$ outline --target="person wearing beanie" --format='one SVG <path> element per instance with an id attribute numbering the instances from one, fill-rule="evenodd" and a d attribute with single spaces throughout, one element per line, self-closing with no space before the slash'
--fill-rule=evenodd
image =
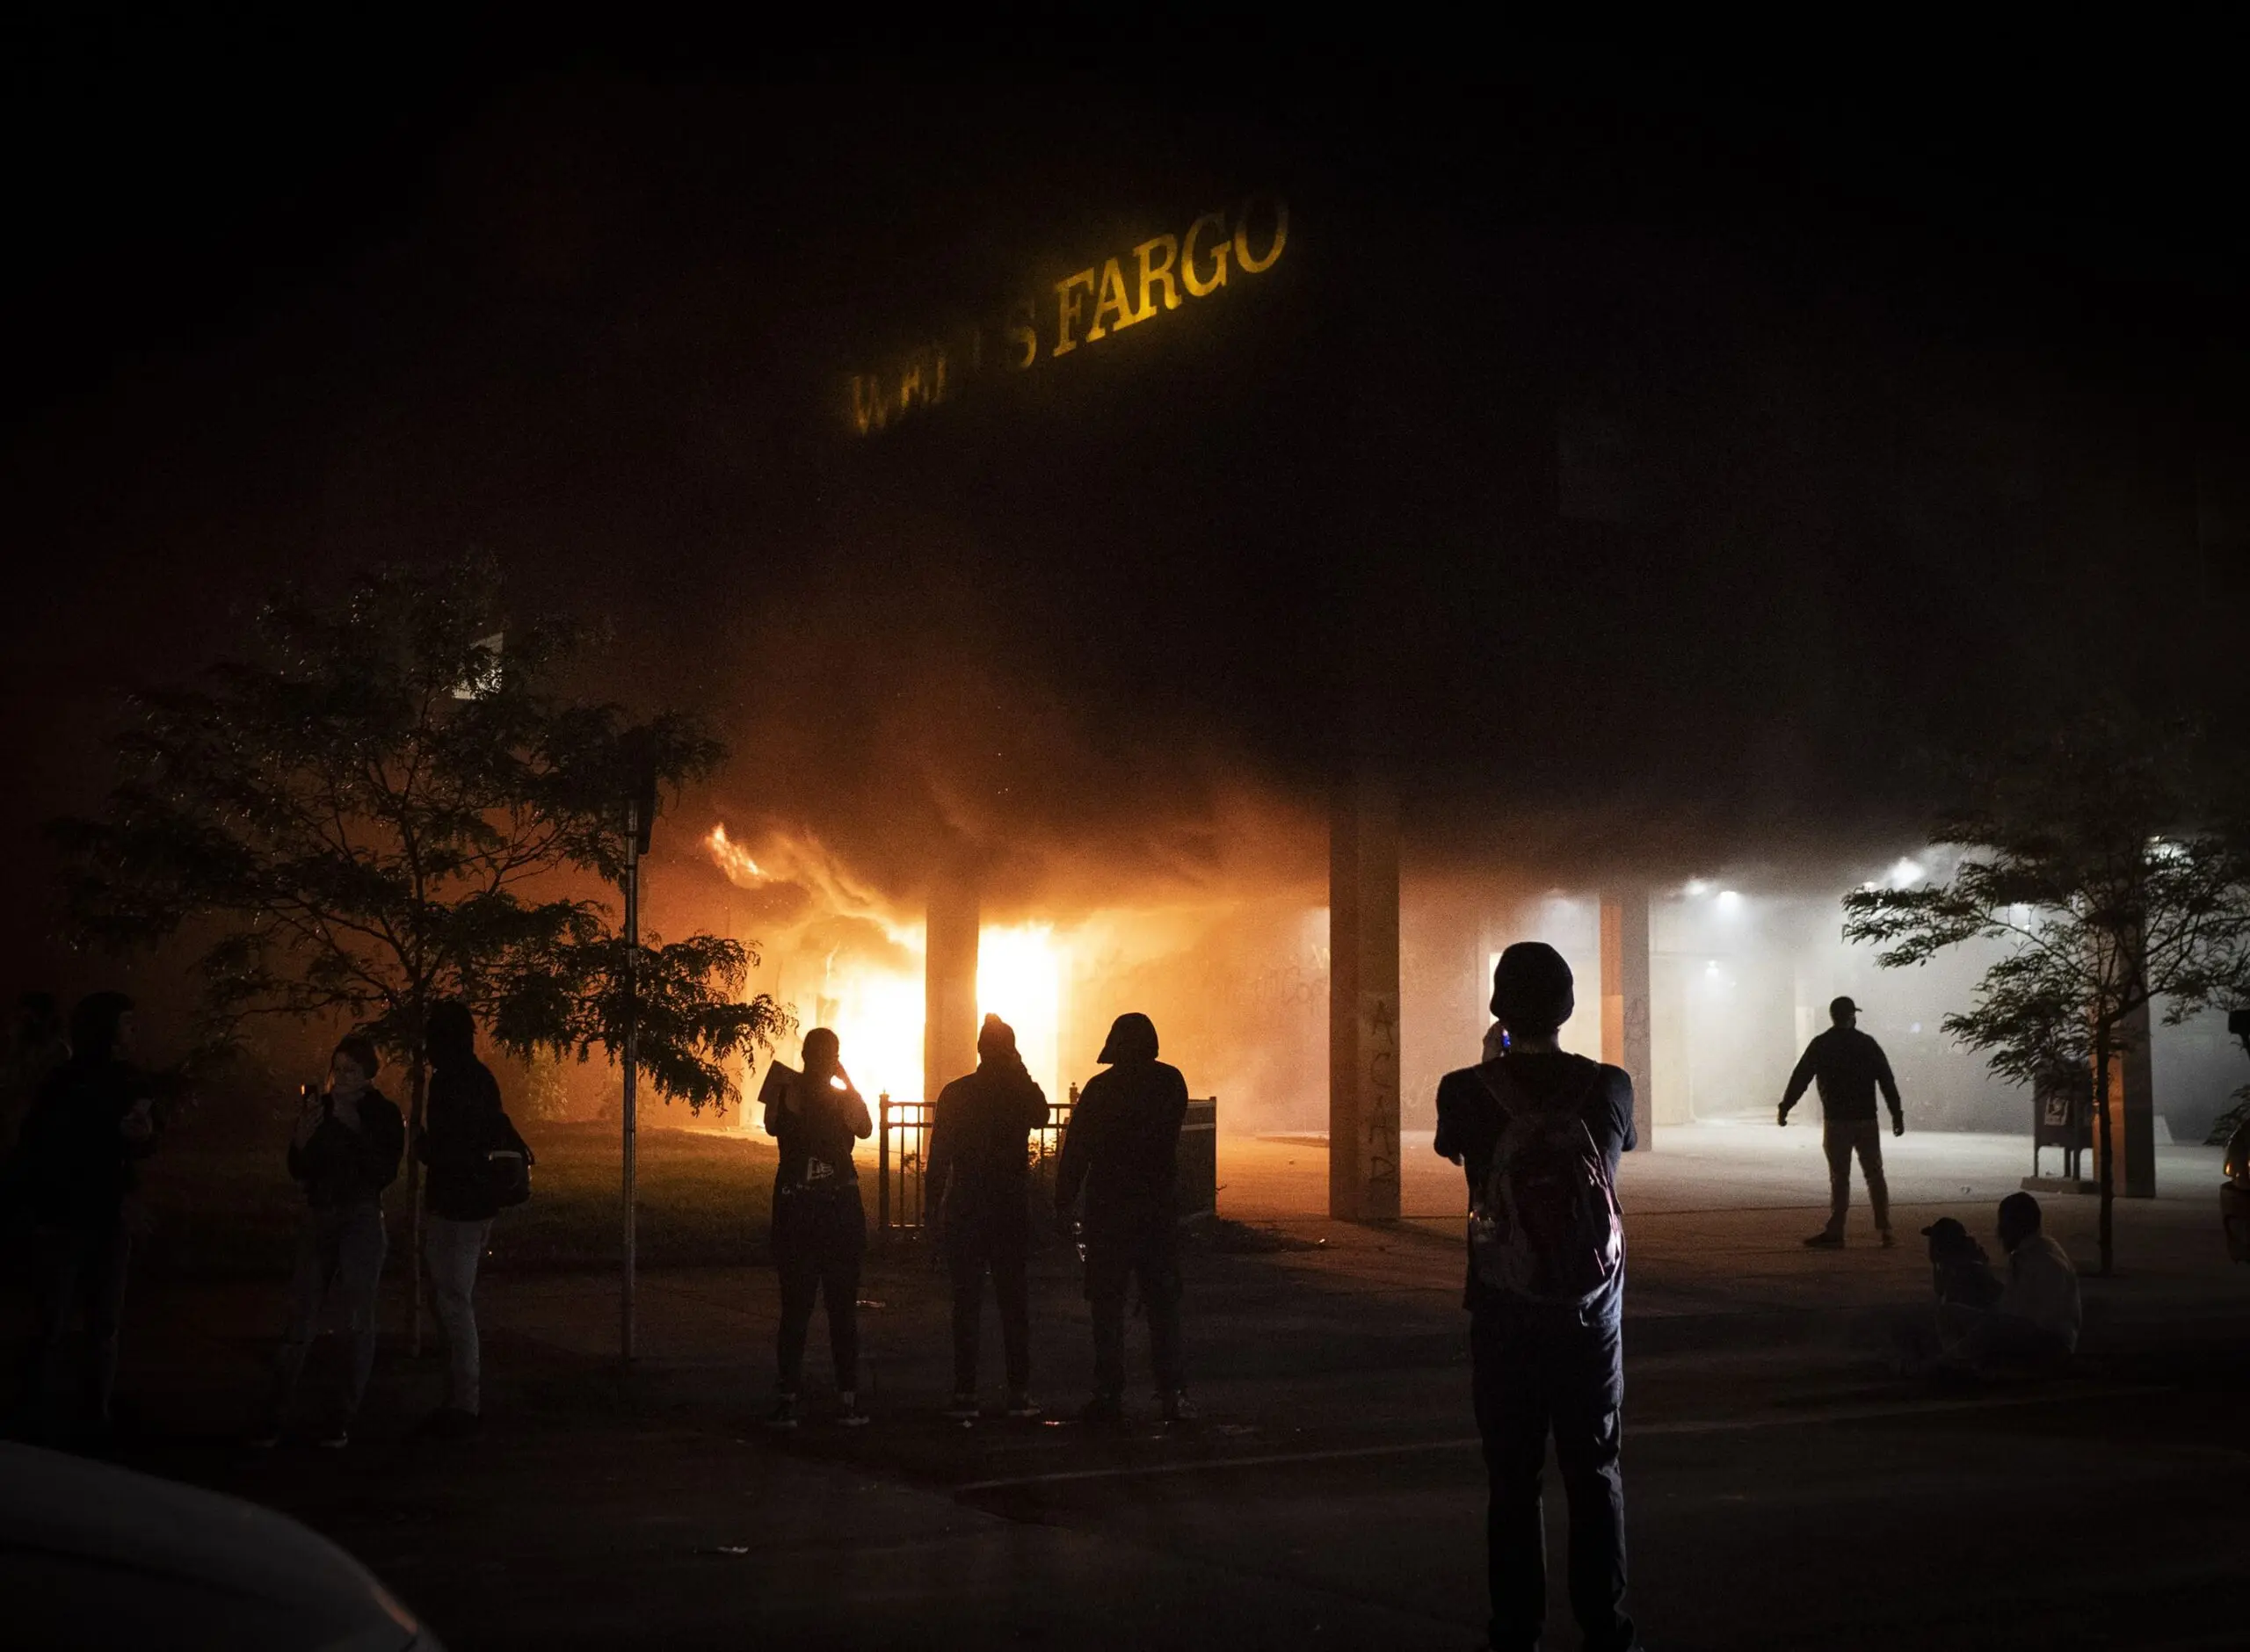
<path id="1" fill-rule="evenodd" d="M 1575 1009 L 1572 973 L 1553 946 L 1532 941 L 1507 947 L 1495 970 L 1491 1006 L 1506 1046 L 1477 1066 L 1447 1074 L 1438 1088 L 1436 1151 L 1465 1169 L 1471 1207 L 1470 1258 L 1464 1303 L 1471 1316 L 1472 1393 L 1488 1475 L 1489 1644 L 1499 1652 L 1525 1652 L 1540 1645 L 1546 1600 L 1542 1481 L 1550 1432 L 1570 1507 L 1570 1602 L 1589 1652 L 1631 1652 L 1639 1643 L 1623 1604 L 1627 1580 L 1622 1472 L 1623 1236 L 1613 1188 L 1619 1154 L 1636 1146 L 1630 1078 L 1622 1069 L 1561 1051 L 1557 1033 Z M 1587 1221 L 1556 1223 L 1533 1206 L 1540 1192 L 1565 1199 L 1565 1216 L 1592 1211 Z M 1554 1235 L 1584 1236 L 1568 1247 Z"/>
<path id="2" fill-rule="evenodd" d="M 1122 1418 L 1123 1330 L 1129 1287 L 1136 1277 L 1148 1318 L 1152 1359 L 1162 1414 L 1167 1424 L 1193 1418 L 1182 1386 L 1179 1309 L 1182 1290 L 1177 1242 L 1177 1146 L 1189 1098 L 1180 1070 L 1158 1060 L 1158 1033 L 1148 1016 L 1130 1012 L 1116 1018 L 1098 1059 L 1109 1067 L 1085 1083 L 1072 1113 L 1058 1166 L 1056 1197 L 1057 1220 L 1067 1227 L 1082 1192 L 1085 1283 L 1095 1344 L 1095 1394 L 1081 1416 L 1092 1425 L 1110 1426 Z"/>
<path id="3" fill-rule="evenodd" d="M 997 1015 L 987 1014 L 978 1034 L 978 1069 L 947 1084 L 937 1098 L 925 1156 L 924 1197 L 949 1269 L 953 1293 L 954 1394 L 946 1415 L 967 1422 L 977 1416 L 977 1369 L 984 1277 L 989 1271 L 999 1312 L 1006 1379 L 1005 1413 L 1022 1420 L 1040 1414 L 1029 1396 L 1029 1349 L 1027 1263 L 1029 1243 L 1029 1136 L 1048 1122 L 1048 1098 L 1025 1069 L 1012 1029 Z"/>

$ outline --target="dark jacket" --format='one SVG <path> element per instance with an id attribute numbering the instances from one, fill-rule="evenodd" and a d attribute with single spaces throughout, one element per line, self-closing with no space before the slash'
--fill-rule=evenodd
<path id="1" fill-rule="evenodd" d="M 1838 1122 L 1874 1121 L 1876 1118 L 1876 1097 L 1878 1087 L 1895 1121 L 1903 1118 L 1899 1091 L 1882 1047 L 1872 1037 L 1854 1027 L 1833 1026 L 1811 1039 L 1790 1077 L 1781 1106 L 1784 1117 L 1810 1086 L 1817 1083 L 1825 1120 Z"/>
<path id="2" fill-rule="evenodd" d="M 1003 1056 L 983 1060 L 976 1072 L 946 1084 L 935 1105 L 925 1156 L 925 1194 L 929 1210 L 946 1210 L 949 1217 L 975 1219 L 998 1214 L 1019 1219 L 1024 1214 L 1028 1183 L 1030 1133 L 1046 1124 L 1049 1109 L 1044 1092 L 1019 1060 Z"/>
<path id="3" fill-rule="evenodd" d="M 1637 1147 L 1631 1082 L 1624 1069 L 1563 1052 L 1516 1053 L 1502 1057 L 1515 1089 L 1537 1106 L 1577 1106 L 1592 1138 L 1603 1155 L 1613 1180 L 1621 1153 Z M 1463 1165 L 1470 1199 L 1475 1199 L 1489 1170 L 1502 1125 L 1499 1105 L 1474 1067 L 1446 1074 L 1437 1091 L 1436 1153 Z M 1477 1279 L 1472 1264 L 1469 1270 L 1463 1305 L 1473 1309 L 1501 1294 Z M 1612 1289 L 1622 1294 L 1622 1272 Z"/>
<path id="4" fill-rule="evenodd" d="M 1126 1059 L 1118 1061 L 1085 1083 L 1070 1120 L 1059 1161 L 1056 1198 L 1058 1213 L 1067 1215 L 1083 1189 L 1085 1201 L 1084 1231 L 1090 1239 L 1131 1236 L 1156 1228 L 1168 1232 L 1177 1217 L 1177 1144 L 1189 1098 L 1180 1070 L 1158 1060 Z"/>
<path id="5" fill-rule="evenodd" d="M 396 1177 L 404 1148 L 404 1123 L 397 1108 L 379 1092 L 371 1088 L 363 1093 L 358 1105 L 359 1126 L 356 1130 L 336 1119 L 332 1098 L 323 1097 L 323 1118 L 304 1144 L 290 1143 L 287 1156 L 289 1174 L 304 1186 L 309 1206 L 316 1210 L 338 1209 L 362 1203 L 379 1203 L 381 1192 Z"/>
<path id="6" fill-rule="evenodd" d="M 791 1072 L 776 1081 L 771 1074 L 765 1091 L 764 1128 L 777 1140 L 779 1156 L 775 1184 L 776 1195 L 856 1187 L 857 1177 L 853 1158 L 854 1141 L 873 1134 L 873 1121 L 865 1100 L 855 1089 L 838 1090 L 812 1083 L 806 1075 Z"/>
<path id="7" fill-rule="evenodd" d="M 416 1147 L 417 1158 L 428 1169 L 426 1199 L 430 1213 L 445 1220 L 468 1221 L 491 1219 L 498 1211 L 488 1155 L 496 1148 L 521 1145 L 505 1116 L 497 1080 L 487 1066 L 472 1054 L 451 1055 L 432 1072 L 426 1099 L 425 1127 Z"/>
<path id="8" fill-rule="evenodd" d="M 153 1099 L 159 1084 L 129 1062 L 72 1061 L 48 1073 L 23 1122 L 16 1151 L 15 1178 L 33 1220 L 50 1226 L 93 1230 L 114 1226 L 137 1180 L 137 1161 L 155 1150 L 156 1136 L 133 1141 L 125 1134 L 124 1123 L 139 1102 Z"/>

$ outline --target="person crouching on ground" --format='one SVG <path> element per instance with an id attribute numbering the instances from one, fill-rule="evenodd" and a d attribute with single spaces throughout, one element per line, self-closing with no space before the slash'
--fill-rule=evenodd
<path id="1" fill-rule="evenodd" d="M 950 1268 L 954 1390 L 946 1415 L 965 1422 L 977 1416 L 977 1362 L 984 1274 L 990 1272 L 999 1313 L 1005 1366 L 1007 1416 L 1026 1420 L 1040 1415 L 1029 1396 L 1029 1347 L 1027 1264 L 1028 1247 L 1028 1137 L 1048 1121 L 1048 1099 L 1020 1059 L 1013 1031 L 996 1015 L 986 1015 L 978 1036 L 979 1069 L 947 1084 L 936 1101 L 925 1158 L 924 1196 Z"/>
<path id="2" fill-rule="evenodd" d="M 1944 1366 L 1955 1372 L 1988 1370 L 1999 1366 L 2051 1373 L 2065 1367 L 2074 1355 L 2083 1321 L 2078 1272 L 2062 1246 L 2043 1231 L 2043 1216 L 2037 1200 L 2027 1192 L 2015 1192 L 2002 1199 L 1997 1215 L 1997 1236 L 2008 1259 L 2007 1279 L 1991 1306 L 1940 1301 L 1941 1337 L 1949 1351 Z"/>
<path id="3" fill-rule="evenodd" d="M 1510 946 L 1496 967 L 1491 1011 L 1507 1031 L 1506 1054 L 1444 1076 L 1438 1090 L 1435 1151 L 1465 1168 L 1470 1200 L 1470 1256 L 1464 1303 L 1470 1313 L 1474 1405 L 1488 1474 L 1489 1643 L 1495 1652 L 1530 1652 L 1540 1644 L 1546 1609 L 1542 1481 L 1550 1431 L 1569 1504 L 1568 1592 L 1589 1652 L 1629 1652 L 1638 1642 L 1623 1605 L 1627 1576 L 1622 1472 L 1623 1231 L 1613 1190 L 1618 1155 L 1636 1146 L 1630 1079 L 1623 1070 L 1560 1051 L 1557 1032 L 1574 1011 L 1573 977 L 1561 955 L 1542 942 Z"/>
<path id="4" fill-rule="evenodd" d="M 874 1134 L 869 1109 L 841 1066 L 838 1037 L 828 1028 L 816 1028 L 804 1036 L 803 1069 L 767 1090 L 763 1125 L 780 1150 L 773 1195 L 771 1243 L 780 1286 L 777 1396 L 769 1424 L 784 1429 L 795 1427 L 805 1347 L 817 1301 L 824 1299 L 841 1424 L 856 1427 L 868 1420 L 855 1401 L 858 1358 L 857 1294 L 866 1242 L 865 1214 L 853 1159 L 854 1141 Z"/>
<path id="5" fill-rule="evenodd" d="M 327 1092 L 307 1092 L 287 1150 L 288 1173 L 302 1186 L 308 1201 L 288 1293 L 287 1328 L 276 1357 L 273 1386 L 255 1444 L 268 1446 L 279 1443 L 288 1409 L 318 1330 L 323 1304 L 332 1297 L 345 1308 L 350 1330 L 349 1362 L 343 1388 L 317 1436 L 320 1446 L 344 1447 L 369 1381 L 376 1348 L 378 1291 L 388 1248 L 381 1196 L 398 1174 L 404 1147 L 404 1124 L 398 1109 L 372 1084 L 381 1062 L 370 1040 L 355 1034 L 341 1040 L 333 1052 Z"/>
<path id="6" fill-rule="evenodd" d="M 1056 1215 L 1067 1231 L 1082 1191 L 1085 1286 L 1094 1337 L 1095 1393 L 1081 1416 L 1090 1424 L 1108 1426 L 1122 1420 L 1124 1323 L 1129 1286 L 1136 1279 L 1150 1327 L 1151 1356 L 1162 1417 L 1167 1424 L 1192 1420 L 1194 1414 L 1184 1394 L 1179 1309 L 1182 1290 L 1177 1231 L 1177 1146 L 1189 1098 L 1180 1070 L 1159 1061 L 1158 1032 L 1146 1015 L 1129 1013 L 1116 1018 L 1098 1059 L 1109 1068 L 1085 1083 L 1069 1123 L 1057 1169 Z"/>
<path id="7" fill-rule="evenodd" d="M 416 1145 L 417 1156 L 428 1170 L 424 1253 L 432 1288 L 434 1311 L 446 1340 L 448 1356 L 446 1402 L 424 1423 L 425 1431 L 440 1438 L 468 1439 L 481 1429 L 481 1345 L 474 1304 L 475 1284 L 501 1201 L 493 1155 L 502 1148 L 529 1156 L 505 1113 L 496 1077 L 475 1053 L 475 1025 L 467 1005 L 449 1000 L 433 1007 L 428 1019 L 427 1045 L 432 1065 L 424 1129 Z"/>

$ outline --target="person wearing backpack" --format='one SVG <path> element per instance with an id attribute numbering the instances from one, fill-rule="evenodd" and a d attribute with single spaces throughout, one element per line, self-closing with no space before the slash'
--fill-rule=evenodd
<path id="1" fill-rule="evenodd" d="M 1636 1146 L 1630 1077 L 1622 1069 L 1561 1051 L 1557 1035 L 1574 1011 L 1574 982 L 1566 961 L 1544 942 L 1510 946 L 1496 967 L 1490 1010 L 1506 1032 L 1506 1048 L 1497 1057 L 1445 1076 L 1438 1090 L 1435 1151 L 1464 1168 L 1470 1201 L 1470 1261 L 1464 1305 L 1470 1314 L 1474 1404 L 1488 1473 L 1489 1644 L 1498 1652 L 1527 1652 L 1539 1646 L 1546 1612 L 1542 1485 L 1547 1439 L 1551 1432 L 1569 1504 L 1568 1593 L 1588 1652 L 1630 1652 L 1640 1644 L 1623 1605 L 1627 1577 L 1622 1470 L 1623 1228 L 1614 1186 L 1618 1156 Z"/>
<path id="2" fill-rule="evenodd" d="M 423 1127 L 415 1144 L 416 1157 L 427 1168 L 424 1250 L 435 1311 L 448 1353 L 447 1400 L 424 1424 L 425 1431 L 443 1439 L 472 1438 L 481 1428 L 481 1348 L 472 1298 L 477 1274 L 497 1211 L 526 1197 L 531 1153 L 504 1112 L 497 1079 L 475 1053 L 475 1024 L 466 1004 L 448 1000 L 432 1008 L 426 1042 L 432 1066 Z"/>

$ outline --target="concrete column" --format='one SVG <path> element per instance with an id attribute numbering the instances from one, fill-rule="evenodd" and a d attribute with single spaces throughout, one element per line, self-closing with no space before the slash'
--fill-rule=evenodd
<path id="1" fill-rule="evenodd" d="M 2122 1126 L 2122 1177 L 2116 1190 L 2128 1198 L 2154 1198 L 2156 1192 L 2152 1028 L 2150 1008 L 2145 1004 L 2125 1018 L 2122 1031 L 2129 1046 L 2117 1062 L 2122 1106 L 2113 1120 L 2113 1127 Z"/>
<path id="2" fill-rule="evenodd" d="M 1651 1033 L 1650 910 L 1646 891 L 1622 891 L 1604 895 L 1600 915 L 1602 1061 L 1623 1068 L 1633 1083 L 1635 1130 L 1640 1150 L 1652 1149 L 1655 1126 Z"/>
<path id="3" fill-rule="evenodd" d="M 974 875 L 955 866 L 941 871 L 933 884 L 928 902 L 925 954 L 925 1100 L 933 1101 L 944 1084 L 975 1069 L 976 1062 L 976 1044 L 979 1021 L 976 986 L 981 906 Z"/>
<path id="4" fill-rule="evenodd" d="M 1332 1216 L 1350 1221 L 1394 1221 L 1400 1214 L 1399 1148 L 1400 999 L 1398 815 L 1396 794 L 1386 783 L 1361 773 L 1339 783 L 1332 812 L 1329 1203 Z"/>

